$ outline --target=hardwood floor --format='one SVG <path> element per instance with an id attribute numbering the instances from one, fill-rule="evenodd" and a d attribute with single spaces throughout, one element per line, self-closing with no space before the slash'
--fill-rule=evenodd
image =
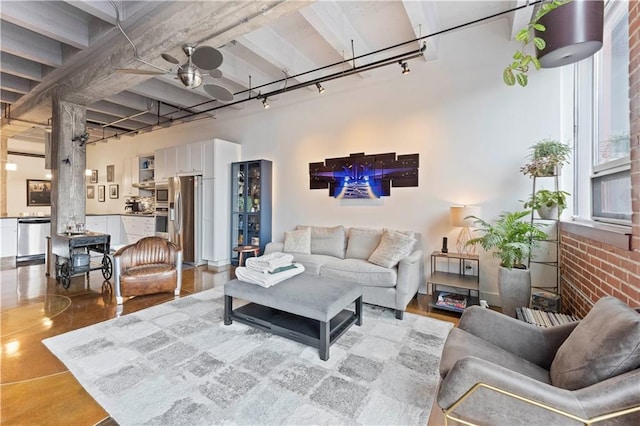
<path id="1" fill-rule="evenodd" d="M 67 369 L 42 343 L 43 339 L 113 318 L 118 315 L 115 299 L 110 290 L 110 285 L 105 285 L 100 271 L 91 272 L 89 280 L 85 280 L 84 275 L 73 277 L 69 288 L 65 289 L 52 277 L 45 277 L 45 264 L 16 267 L 13 263 L 4 261 L 0 265 L 0 311 L 1 337 L 0 424 L 13 425 L 41 424 L 54 425 L 109 425 L 116 424 L 102 407 L 84 390 Z M 220 287 L 235 276 L 232 269 L 217 273 L 203 266 L 184 271 L 181 297 L 215 287 Z M 121 316 L 174 299 L 173 294 L 158 294 L 132 298 L 124 303 Z M 456 323 L 459 319 L 453 314 L 429 312 L 427 297 L 419 294 L 411 303 L 406 311 Z"/>

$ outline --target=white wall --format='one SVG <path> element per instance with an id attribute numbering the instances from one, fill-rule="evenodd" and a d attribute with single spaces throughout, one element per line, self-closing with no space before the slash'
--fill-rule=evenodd
<path id="1" fill-rule="evenodd" d="M 32 157 L 20 155 L 8 155 L 8 161 L 17 164 L 17 170 L 13 171 L 7 171 L 7 214 L 11 217 L 20 216 L 26 213 L 28 215 L 36 215 L 41 213 L 49 217 L 50 213 L 50 206 L 27 206 L 26 185 L 27 179 L 46 180 L 50 179 L 45 175 L 50 171 L 45 171 L 44 167 L 45 163 L 44 158 Z"/>
<path id="2" fill-rule="evenodd" d="M 500 74 L 518 45 L 508 41 L 509 27 L 505 18 L 485 25 L 456 32 L 441 38 L 438 60 L 428 62 L 415 60 L 410 62 L 411 74 L 402 76 L 399 67 L 392 66 L 373 71 L 370 78 L 351 77 L 323 84 L 327 91 L 321 95 L 304 89 L 270 101 L 271 108 L 264 111 L 258 101 L 248 103 L 242 111 L 221 111 L 216 120 L 204 120 L 88 148 L 89 168 L 99 168 L 102 180 L 106 164 L 114 164 L 116 158 L 151 152 L 157 148 L 217 137 L 242 143 L 242 159 L 268 159 L 274 162 L 273 239 L 281 241 L 283 233 L 298 224 L 335 225 L 412 229 L 423 233 L 426 255 L 440 248 L 443 235 L 455 241 L 459 230 L 449 226 L 449 206 L 458 204 L 480 205 L 483 219 L 491 221 L 502 211 L 520 209 L 531 188 L 530 180 L 519 172 L 531 145 L 544 137 L 561 138 L 570 133 L 570 125 L 562 125 L 563 109 L 559 93 L 568 89 L 563 84 L 563 73 L 557 70 L 533 71 L 528 88 L 505 87 Z M 391 188 L 391 196 L 373 202 L 350 203 L 328 197 L 328 190 L 309 190 L 308 163 L 358 152 L 375 153 L 420 154 L 419 186 L 412 188 Z M 497 260 L 483 254 L 481 258 L 481 288 L 491 303 L 497 303 Z M 88 206 L 87 211 L 112 207 L 111 202 L 102 206 Z"/>

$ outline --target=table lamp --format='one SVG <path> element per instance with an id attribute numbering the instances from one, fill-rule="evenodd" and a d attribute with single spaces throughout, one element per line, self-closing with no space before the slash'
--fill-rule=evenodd
<path id="1" fill-rule="evenodd" d="M 450 225 L 462 228 L 458 237 L 456 244 L 457 252 L 471 255 L 475 255 L 475 245 L 467 246 L 466 242 L 473 237 L 470 228 L 475 228 L 475 221 L 471 218 L 466 219 L 467 217 L 472 216 L 479 217 L 481 210 L 479 206 L 452 206 L 450 209 Z"/>

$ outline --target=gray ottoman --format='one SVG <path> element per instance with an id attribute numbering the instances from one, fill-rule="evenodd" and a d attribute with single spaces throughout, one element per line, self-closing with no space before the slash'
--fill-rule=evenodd
<path id="1" fill-rule="evenodd" d="M 224 285 L 225 300 L 224 325 L 231 325 L 234 320 L 274 333 L 319 349 L 321 360 L 329 359 L 329 348 L 352 324 L 362 325 L 362 290 L 359 284 L 331 279 L 312 274 L 303 273 L 268 288 L 234 279 Z M 233 310 L 233 298 L 241 299 L 249 303 Z M 355 303 L 355 311 L 344 309 Z"/>

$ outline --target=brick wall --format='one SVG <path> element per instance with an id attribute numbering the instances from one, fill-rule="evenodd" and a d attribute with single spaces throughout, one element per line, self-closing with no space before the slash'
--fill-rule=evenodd
<path id="1" fill-rule="evenodd" d="M 640 252 L 626 250 L 563 231 L 561 235 L 562 295 L 562 304 L 566 312 L 582 317 L 589 311 L 593 303 L 603 296 L 610 295 L 614 296 L 634 307 L 640 307 Z"/>
<path id="2" fill-rule="evenodd" d="M 640 2 L 633 0 L 629 2 L 630 92 L 631 150 L 632 211 L 632 242 L 633 252 L 618 248 L 573 234 L 563 232 L 561 236 L 560 256 L 562 275 L 561 281 L 563 310 L 582 317 L 589 311 L 593 303 L 605 295 L 612 295 L 624 301 L 632 307 L 640 307 L 640 91 Z"/>

